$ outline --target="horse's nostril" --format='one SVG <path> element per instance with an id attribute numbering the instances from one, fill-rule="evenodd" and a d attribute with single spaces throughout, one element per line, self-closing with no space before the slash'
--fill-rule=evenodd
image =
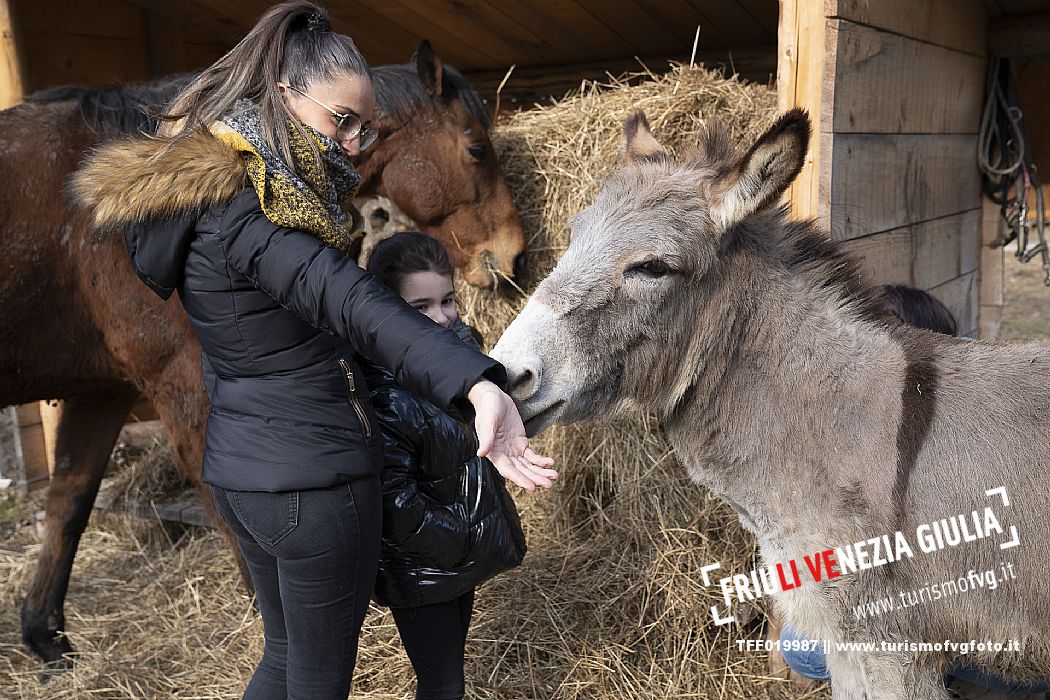
<path id="1" fill-rule="evenodd" d="M 514 257 L 513 261 L 512 272 L 514 278 L 519 281 L 523 280 L 526 271 L 527 259 L 527 252 L 523 252 Z"/>

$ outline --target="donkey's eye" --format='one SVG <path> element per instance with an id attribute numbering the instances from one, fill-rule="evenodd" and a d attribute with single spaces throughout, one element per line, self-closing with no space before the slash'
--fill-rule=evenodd
<path id="1" fill-rule="evenodd" d="M 628 274 L 634 273 L 646 276 L 652 278 L 657 278 L 665 276 L 672 272 L 670 266 L 660 260 L 650 260 L 636 264 L 627 269 Z"/>
<path id="2" fill-rule="evenodd" d="M 482 162 L 485 160 L 486 150 L 484 146 L 479 144 L 469 145 L 467 149 L 471 158 L 477 162 Z"/>

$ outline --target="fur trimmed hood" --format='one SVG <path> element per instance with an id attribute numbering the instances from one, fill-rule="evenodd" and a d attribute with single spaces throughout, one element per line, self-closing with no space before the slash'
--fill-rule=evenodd
<path id="1" fill-rule="evenodd" d="M 100 232 L 109 232 L 127 225 L 191 211 L 199 212 L 230 200 L 248 186 L 245 164 L 239 153 L 204 130 L 172 143 L 164 138 L 138 136 L 107 142 L 92 152 L 71 179 L 70 191 L 75 202 L 91 213 L 94 228 Z"/>

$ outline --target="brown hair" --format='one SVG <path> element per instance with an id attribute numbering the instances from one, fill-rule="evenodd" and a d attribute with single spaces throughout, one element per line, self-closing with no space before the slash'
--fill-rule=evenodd
<path id="1" fill-rule="evenodd" d="M 367 270 L 386 286 L 399 293 L 402 280 L 406 275 L 417 272 L 432 272 L 449 277 L 453 277 L 453 267 L 447 252 L 443 245 L 433 237 L 417 231 L 405 231 L 396 234 L 377 243 L 370 254 L 367 265 Z"/>
<path id="2" fill-rule="evenodd" d="M 338 72 L 371 79 L 370 68 L 349 36 L 332 32 L 326 13 L 320 6 L 306 0 L 291 0 L 270 8 L 240 42 L 192 81 L 173 101 L 163 119 L 170 121 L 184 120 L 173 128 L 175 140 L 189 135 L 224 117 L 238 99 L 247 98 L 258 104 L 265 136 L 270 147 L 281 154 L 291 167 L 292 161 L 286 124 L 290 123 L 306 135 L 305 127 L 294 119 L 279 91 L 279 81 L 304 91 L 310 84 L 331 80 Z"/>

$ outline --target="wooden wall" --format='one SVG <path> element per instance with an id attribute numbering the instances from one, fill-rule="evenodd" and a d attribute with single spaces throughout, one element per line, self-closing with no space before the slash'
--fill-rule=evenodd
<path id="1" fill-rule="evenodd" d="M 7 0 L 11 8 L 21 47 L 26 93 L 62 84 L 107 84 L 119 81 L 139 81 L 209 65 L 229 48 L 219 41 L 208 37 L 186 36 L 177 17 L 178 3 L 163 5 L 142 0 L 77 0 L 73 2 L 41 2 L 37 0 Z"/>
<path id="2" fill-rule="evenodd" d="M 974 337 L 978 333 L 982 208 L 975 152 L 984 85 L 987 18 L 981 0 L 783 0 L 781 18 L 780 107 L 805 106 L 814 118 L 815 137 L 807 165 L 789 194 L 795 214 L 816 217 L 824 229 L 864 258 L 866 270 L 877 283 L 905 283 L 929 290 L 947 305 L 959 321 L 960 332 Z"/>

